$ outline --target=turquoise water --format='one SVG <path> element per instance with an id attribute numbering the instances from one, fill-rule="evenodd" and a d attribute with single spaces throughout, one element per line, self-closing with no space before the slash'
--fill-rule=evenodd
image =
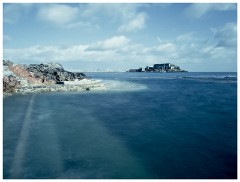
<path id="1" fill-rule="evenodd" d="M 8 179 L 130 179 L 228 179 L 237 178 L 237 90 L 236 73 L 88 73 L 87 75 L 97 79 L 102 79 L 109 88 L 108 91 L 94 91 L 78 93 L 74 92 L 68 93 L 42 93 L 26 95 L 18 95 L 4 98 L 3 103 L 3 178 Z"/>

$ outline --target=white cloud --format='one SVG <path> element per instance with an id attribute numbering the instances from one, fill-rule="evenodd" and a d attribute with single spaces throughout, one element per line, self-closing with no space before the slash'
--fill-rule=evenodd
<path id="1" fill-rule="evenodd" d="M 103 41 L 100 41 L 91 45 L 89 48 L 89 50 L 101 50 L 106 49 L 104 50 L 111 49 L 116 49 L 121 48 L 127 46 L 127 45 L 130 41 L 131 40 L 124 36 L 117 36 L 110 38 Z"/>
<path id="2" fill-rule="evenodd" d="M 121 25 L 118 29 L 119 32 L 129 32 L 139 30 L 144 28 L 145 27 L 145 23 L 146 15 L 145 13 L 138 13 L 140 14 L 136 14 L 136 16 L 128 21 L 127 23 Z"/>
<path id="3" fill-rule="evenodd" d="M 188 33 L 180 35 L 177 37 L 177 41 L 181 42 L 192 41 L 193 39 L 193 33 L 191 32 L 192 33 Z"/>
<path id="4" fill-rule="evenodd" d="M 173 43 L 165 43 L 161 44 L 153 48 L 153 50 L 160 52 L 167 53 L 174 53 L 176 50 L 176 45 Z"/>
<path id="5" fill-rule="evenodd" d="M 106 41 L 102 42 L 102 46 L 107 49 L 117 48 L 127 45 L 130 41 L 129 39 L 124 36 L 118 36 L 105 40 Z"/>
<path id="6" fill-rule="evenodd" d="M 217 46 L 222 47 L 236 47 L 237 43 L 237 27 L 236 23 L 228 23 L 224 25 L 224 27 L 217 29 L 215 29 L 215 35 L 214 39 L 219 42 L 218 43 Z"/>
<path id="7" fill-rule="evenodd" d="M 140 8 L 145 6 L 147 5 L 141 4 L 124 4 L 123 9 L 121 5 L 121 9 L 120 7 L 118 11 L 121 11 L 117 14 L 119 14 L 119 18 L 121 22 L 121 24 L 118 28 L 118 32 L 130 32 L 140 30 L 146 27 L 146 20 L 147 16 L 146 12 L 140 11 Z"/>
<path id="8" fill-rule="evenodd" d="M 41 20 L 59 25 L 66 25 L 73 22 L 77 17 L 78 13 L 78 9 L 77 7 L 73 7 L 61 4 L 49 4 L 51 5 L 46 5 L 40 8 L 37 15 Z"/>
<path id="9" fill-rule="evenodd" d="M 188 7 L 185 10 L 185 14 L 190 17 L 193 18 L 200 18 L 204 16 L 206 14 L 212 11 L 224 11 L 235 10 L 237 8 L 236 3 L 195 3 L 197 4 L 192 4 Z"/>

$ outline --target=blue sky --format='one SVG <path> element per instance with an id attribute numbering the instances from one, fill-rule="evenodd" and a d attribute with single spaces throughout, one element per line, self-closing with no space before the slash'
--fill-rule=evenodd
<path id="1" fill-rule="evenodd" d="M 56 62 L 61 63 L 67 70 L 76 70 L 91 71 L 102 70 L 125 71 L 132 68 L 151 66 L 154 64 L 168 62 L 175 64 L 189 71 L 237 71 L 237 5 L 233 3 L 223 4 L 212 3 L 208 4 L 204 3 L 197 4 L 181 3 L 174 3 L 170 4 L 164 3 L 125 3 L 121 4 L 117 3 L 112 4 L 108 3 L 91 3 L 87 4 L 81 3 L 35 3 L 31 4 L 23 3 L 3 3 L 3 59 L 8 59 L 16 63 L 22 63 L 26 64 L 48 62 Z"/>

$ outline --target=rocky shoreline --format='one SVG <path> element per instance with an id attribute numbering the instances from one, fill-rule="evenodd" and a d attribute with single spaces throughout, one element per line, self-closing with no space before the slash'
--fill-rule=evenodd
<path id="1" fill-rule="evenodd" d="M 3 96 L 9 96 L 15 94 L 25 94 L 41 92 L 60 92 L 77 91 L 75 92 L 81 91 L 100 90 L 104 90 L 107 88 L 101 82 L 100 80 L 94 80 L 89 78 L 83 73 L 77 73 L 66 71 L 61 65 L 57 63 L 35 64 L 25 65 L 15 64 L 10 61 L 3 60 Z"/>

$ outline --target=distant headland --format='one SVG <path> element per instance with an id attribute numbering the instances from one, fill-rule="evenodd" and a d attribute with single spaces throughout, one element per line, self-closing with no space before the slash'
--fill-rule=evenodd
<path id="1" fill-rule="evenodd" d="M 167 63 L 163 63 L 161 64 L 154 64 L 153 67 L 146 66 L 144 70 L 141 68 L 135 69 L 131 69 L 126 72 L 189 72 L 185 70 L 182 70 L 180 67 L 173 64 Z"/>

